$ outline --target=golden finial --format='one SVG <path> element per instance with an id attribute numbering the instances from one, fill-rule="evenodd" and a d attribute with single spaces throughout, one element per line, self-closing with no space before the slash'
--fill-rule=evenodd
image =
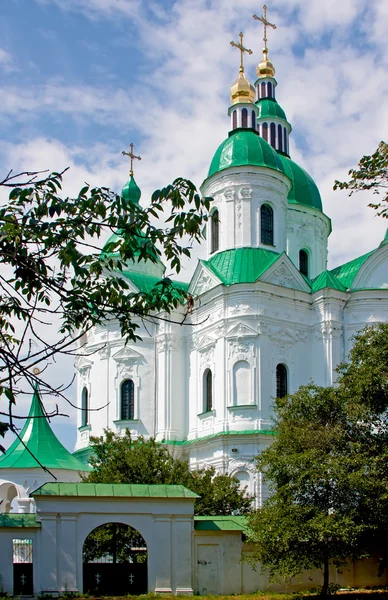
<path id="1" fill-rule="evenodd" d="M 239 33 L 240 43 L 237 43 L 233 41 L 230 42 L 230 45 L 239 49 L 240 51 L 240 73 L 244 73 L 243 58 L 243 53 L 246 52 L 251 55 L 252 54 L 252 50 L 244 47 L 243 44 L 243 33 L 241 32 Z"/>
<path id="2" fill-rule="evenodd" d="M 276 24 L 270 23 L 267 19 L 267 7 L 265 4 L 263 7 L 263 15 L 264 16 L 260 17 L 255 14 L 253 16 L 254 19 L 263 23 L 264 27 L 264 35 L 263 39 L 264 43 L 263 54 L 263 60 L 258 66 L 256 70 L 258 77 L 265 77 L 267 76 L 274 77 L 275 73 L 275 70 L 272 64 L 268 59 L 267 36 L 267 27 L 271 27 L 272 29 L 276 29 Z"/>
<path id="3" fill-rule="evenodd" d="M 36 367 L 33 369 L 33 374 L 35 375 L 39 375 L 40 373 L 40 369 Z"/>
<path id="4" fill-rule="evenodd" d="M 122 151 L 122 155 L 130 157 L 130 176 L 133 177 L 133 160 L 136 159 L 140 161 L 142 157 L 134 155 L 133 151 L 134 147 L 134 145 L 132 142 L 130 145 L 130 152 Z"/>

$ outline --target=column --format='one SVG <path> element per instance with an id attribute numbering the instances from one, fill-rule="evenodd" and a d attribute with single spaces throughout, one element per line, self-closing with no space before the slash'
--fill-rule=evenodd
<path id="1" fill-rule="evenodd" d="M 172 567 L 173 593 L 177 595 L 182 594 L 193 595 L 192 582 L 192 543 L 193 521 L 193 517 L 178 517 L 173 520 L 172 529 Z"/>
<path id="2" fill-rule="evenodd" d="M 51 515 L 47 516 L 41 516 L 41 535 L 40 554 L 46 558 L 40 562 L 40 585 L 42 591 L 58 591 L 58 579 L 57 566 L 58 562 L 57 549 L 57 520 L 56 515 Z"/>
<path id="3" fill-rule="evenodd" d="M 58 554 L 59 558 L 58 565 L 58 582 L 60 591 L 77 591 L 80 589 L 77 583 L 76 569 L 77 563 L 77 554 L 78 550 L 77 543 L 77 517 L 74 515 L 64 515 L 60 517 L 58 539 Z"/>

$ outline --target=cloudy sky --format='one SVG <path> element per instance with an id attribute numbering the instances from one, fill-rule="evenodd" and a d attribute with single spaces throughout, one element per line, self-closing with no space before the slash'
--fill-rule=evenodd
<path id="1" fill-rule="evenodd" d="M 128 176 L 128 165 L 120 153 L 133 141 L 143 160 L 136 165 L 136 180 L 142 189 L 144 202 L 152 191 L 179 176 L 189 177 L 199 186 L 206 175 L 211 158 L 228 131 L 229 88 L 238 74 L 239 55 L 228 43 L 244 31 L 244 43 L 254 51 L 246 60 L 246 73 L 253 83 L 262 48 L 262 27 L 251 18 L 254 12 L 261 14 L 262 4 L 247 0 L 1 0 L 0 5 L 0 87 L 1 171 L 47 169 L 58 170 L 71 166 L 66 182 L 66 193 L 76 193 L 85 181 L 119 191 Z M 334 179 L 343 179 L 363 154 L 373 153 L 380 140 L 388 138 L 388 76 L 388 1 L 382 0 L 274 0 L 268 4 L 268 17 L 278 28 L 269 32 L 269 55 L 276 68 L 277 97 L 293 127 L 290 156 L 313 176 L 321 191 L 325 213 L 333 220 L 333 230 L 329 245 L 329 268 L 375 248 L 383 237 L 387 223 L 375 217 L 366 196 L 359 195 L 348 198 L 346 194 L 332 191 Z M 73 414 L 67 423 L 58 420 L 54 427 L 70 449 L 74 442 Z M 194 259 L 184 275 L 188 279 Z"/>

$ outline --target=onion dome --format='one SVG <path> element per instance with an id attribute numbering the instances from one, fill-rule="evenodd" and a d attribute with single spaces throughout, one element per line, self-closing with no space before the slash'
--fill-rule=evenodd
<path id="1" fill-rule="evenodd" d="M 275 69 L 272 63 L 268 58 L 268 49 L 265 47 L 263 50 L 263 57 L 261 62 L 257 65 L 256 70 L 257 75 L 259 79 L 262 78 L 269 77 L 274 78 L 275 74 Z"/>
<path id="2" fill-rule="evenodd" d="M 231 106 L 241 102 L 246 103 L 253 103 L 255 99 L 255 91 L 254 87 L 248 80 L 245 75 L 244 71 L 240 71 L 238 77 L 234 84 L 231 87 L 230 95 L 231 99 Z"/>
<path id="3" fill-rule="evenodd" d="M 140 200 L 141 195 L 141 191 L 136 183 L 132 174 L 131 174 L 128 182 L 124 186 L 122 190 L 122 197 L 123 199 L 132 203 L 138 205 Z"/>
<path id="4" fill-rule="evenodd" d="M 252 166 L 265 167 L 279 172 L 284 173 L 284 168 L 280 157 L 277 153 L 265 140 L 252 130 L 246 129 L 239 129 L 230 132 L 228 137 L 218 148 L 213 158 L 209 169 L 208 178 L 220 171 L 231 167 L 246 166 Z"/>
<path id="5" fill-rule="evenodd" d="M 322 212 L 322 203 L 320 194 L 317 186 L 311 176 L 307 172 L 288 157 L 281 154 L 277 154 L 280 160 L 284 169 L 285 174 L 288 176 L 292 183 L 292 187 L 288 195 L 288 202 L 291 204 L 299 204 L 320 210 Z"/>

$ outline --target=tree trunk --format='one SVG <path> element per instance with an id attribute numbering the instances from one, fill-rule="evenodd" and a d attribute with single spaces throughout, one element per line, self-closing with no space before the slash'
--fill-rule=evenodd
<path id="1" fill-rule="evenodd" d="M 324 556 L 323 565 L 323 584 L 321 592 L 321 596 L 327 596 L 329 593 L 329 560 L 327 555 Z"/>

